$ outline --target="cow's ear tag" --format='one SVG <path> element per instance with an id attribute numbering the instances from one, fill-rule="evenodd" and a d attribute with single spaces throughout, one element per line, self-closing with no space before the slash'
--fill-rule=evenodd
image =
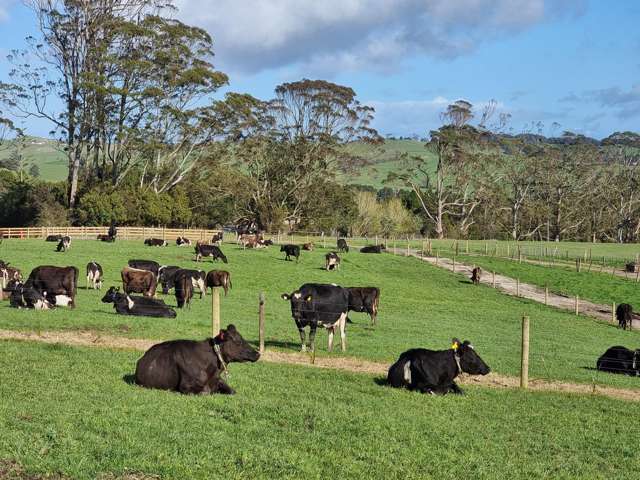
<path id="1" fill-rule="evenodd" d="M 451 350 L 452 349 L 455 351 L 457 351 L 459 347 L 459 343 L 458 342 L 454 342 L 451 346 Z"/>
<path id="2" fill-rule="evenodd" d="M 312 296 L 310 295 L 308 296 L 307 296 L 305 300 L 308 302 L 310 302 L 312 300 Z"/>
<path id="3" fill-rule="evenodd" d="M 222 330 L 221 329 L 218 335 L 218 339 L 221 341 L 225 340 L 224 339 L 224 331 Z"/>

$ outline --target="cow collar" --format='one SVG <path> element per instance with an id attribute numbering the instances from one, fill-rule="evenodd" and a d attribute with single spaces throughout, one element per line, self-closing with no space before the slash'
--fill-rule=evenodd
<path id="1" fill-rule="evenodd" d="M 214 341 L 214 343 L 213 347 L 217 357 L 222 367 L 224 376 L 228 378 L 229 374 L 226 363 L 225 362 L 222 355 L 220 344 Z"/>
<path id="2" fill-rule="evenodd" d="M 459 375 L 463 373 L 463 371 L 461 367 L 460 358 L 460 357 L 457 352 L 458 351 L 454 351 L 454 357 L 457 367 L 458 370 L 457 375 Z"/>

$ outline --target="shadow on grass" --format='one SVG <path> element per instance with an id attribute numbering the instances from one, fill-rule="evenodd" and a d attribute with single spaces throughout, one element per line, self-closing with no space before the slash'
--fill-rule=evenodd
<path id="1" fill-rule="evenodd" d="M 379 386 L 388 387 L 390 388 L 389 384 L 387 383 L 387 379 L 386 377 L 378 376 L 373 379 L 374 383 L 378 385 Z"/>
<path id="2" fill-rule="evenodd" d="M 135 375 L 133 374 L 125 374 L 122 378 L 122 380 L 126 383 L 130 385 L 136 385 L 135 380 Z"/>
<path id="3" fill-rule="evenodd" d="M 292 350 L 299 352 L 301 347 L 301 343 L 297 342 L 296 343 L 287 341 L 267 340 L 265 343 L 265 347 L 271 347 L 282 348 Z"/>

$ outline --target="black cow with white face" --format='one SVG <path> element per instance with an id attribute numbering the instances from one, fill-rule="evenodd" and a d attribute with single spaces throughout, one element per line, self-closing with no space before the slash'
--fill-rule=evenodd
<path id="1" fill-rule="evenodd" d="M 399 359 L 389 368 L 387 381 L 390 386 L 397 388 L 405 388 L 431 394 L 445 394 L 451 392 L 462 395 L 462 390 L 454 381 L 457 376 L 462 373 L 473 375 L 485 375 L 490 372 L 490 368 L 479 356 L 469 341 L 460 342 L 458 339 L 454 338 L 450 349 L 437 351 L 420 348 L 409 350 L 401 354 Z"/>
<path id="2" fill-rule="evenodd" d="M 640 348 L 634 351 L 622 346 L 612 346 L 597 360 L 596 366 L 598 370 L 611 373 L 622 374 L 633 376 L 640 376 Z"/>
<path id="3" fill-rule="evenodd" d="M 234 390 L 222 380 L 221 374 L 227 372 L 227 364 L 234 362 L 256 362 L 261 355 L 244 340 L 234 325 L 230 324 L 226 330 L 221 330 L 216 337 L 201 341 L 183 340 L 176 340 L 160 343 L 150 348 L 137 363 L 135 375 L 136 384 L 148 388 L 176 391 L 185 394 L 235 394 Z"/>
<path id="4" fill-rule="evenodd" d="M 71 238 L 67 236 L 63 236 L 65 237 L 62 237 L 57 246 L 56 251 L 59 252 L 65 252 L 70 248 L 71 242 Z"/>
<path id="5" fill-rule="evenodd" d="M 319 284 L 305 284 L 291 294 L 282 294 L 281 298 L 290 301 L 292 315 L 300 334 L 302 352 L 306 351 L 305 327 L 309 326 L 310 330 L 309 339 L 309 344 L 311 351 L 315 351 L 315 337 L 318 326 L 326 328 L 328 332 L 328 350 L 331 351 L 333 346 L 333 338 L 336 328 L 340 331 L 342 352 L 346 350 L 346 341 L 345 330 L 349 300 L 348 290 L 337 285 Z"/>

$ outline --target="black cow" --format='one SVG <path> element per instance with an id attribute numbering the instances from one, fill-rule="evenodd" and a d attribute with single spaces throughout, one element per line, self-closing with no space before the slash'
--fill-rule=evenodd
<path id="1" fill-rule="evenodd" d="M 375 325 L 377 317 L 380 295 L 380 289 L 376 287 L 348 287 L 347 290 L 349 294 L 349 311 L 364 312 L 368 313 L 371 319 L 372 325 Z"/>
<path id="2" fill-rule="evenodd" d="M 103 242 L 107 242 L 111 243 L 115 242 L 116 237 L 115 236 L 100 234 L 97 235 L 97 240 L 99 240 Z"/>
<path id="3" fill-rule="evenodd" d="M 473 268 L 472 273 L 471 280 L 474 285 L 479 285 L 481 280 L 482 271 L 480 267 L 477 267 Z"/>
<path id="4" fill-rule="evenodd" d="M 178 236 L 176 240 L 176 245 L 179 246 L 191 246 L 191 240 L 185 237 Z"/>
<path id="5" fill-rule="evenodd" d="M 170 289 L 174 288 L 175 284 L 175 276 L 178 271 L 182 269 L 182 267 L 176 266 L 160 266 L 159 269 L 158 278 L 158 282 L 162 284 L 162 294 L 168 294 Z"/>
<path id="6" fill-rule="evenodd" d="M 378 254 L 382 253 L 383 252 L 381 251 L 386 249 L 384 245 L 380 244 L 381 245 L 368 245 L 361 248 L 360 251 L 362 253 L 373 253 Z"/>
<path id="7" fill-rule="evenodd" d="M 108 230 L 107 235 L 113 239 L 114 242 L 117 235 L 117 228 L 115 222 L 112 222 Z"/>
<path id="8" fill-rule="evenodd" d="M 71 242 L 71 238 L 67 236 L 64 236 L 59 242 L 56 249 L 57 252 L 62 252 L 60 251 L 66 252 L 70 247 Z"/>
<path id="9" fill-rule="evenodd" d="M 349 247 L 345 239 L 343 238 L 339 238 L 337 241 L 337 248 L 339 252 L 343 252 L 348 253 L 349 251 Z"/>
<path id="10" fill-rule="evenodd" d="M 88 263 L 86 267 L 87 283 L 87 289 L 90 284 L 93 289 L 101 289 L 102 285 L 103 277 L 103 270 L 100 264 L 94 261 Z"/>
<path id="11" fill-rule="evenodd" d="M 136 364 L 135 382 L 143 387 L 175 391 L 186 394 L 211 394 L 215 393 L 234 394 L 234 390 L 221 379 L 221 373 L 227 370 L 226 364 L 233 362 L 256 362 L 259 358 L 260 354 L 247 343 L 233 325 L 228 325 L 226 330 L 221 330 L 217 336 L 203 341 L 175 340 L 157 344 L 150 348 Z"/>
<path id="12" fill-rule="evenodd" d="M 32 287 L 44 295 L 45 291 L 50 303 L 52 299 L 56 305 L 68 305 L 72 308 L 75 308 L 75 298 L 77 291 L 77 285 L 79 274 L 78 268 L 73 267 L 39 266 L 32 270 L 24 287 Z"/>
<path id="13" fill-rule="evenodd" d="M 318 326 L 328 329 L 328 351 L 332 350 L 334 333 L 336 328 L 340 330 L 342 352 L 346 350 L 346 341 L 345 330 L 349 301 L 349 295 L 347 289 L 335 285 L 319 284 L 305 284 L 291 294 L 282 294 L 281 298 L 290 301 L 292 316 L 299 331 L 302 346 L 301 350 L 306 352 L 305 330 L 306 325 L 310 327 L 309 342 L 310 348 L 314 352 L 316 330 Z"/>
<path id="14" fill-rule="evenodd" d="M 165 304 L 164 301 L 156 299 L 129 295 L 125 293 L 121 293 L 119 287 L 111 286 L 102 299 L 102 303 L 113 303 L 117 314 L 126 315 L 151 317 L 176 318 L 176 312 Z"/>
<path id="15" fill-rule="evenodd" d="M 338 256 L 336 252 L 330 252 L 325 255 L 325 268 L 327 271 L 332 270 L 339 269 L 341 260 L 339 256 Z"/>
<path id="16" fill-rule="evenodd" d="M 229 289 L 233 287 L 232 286 L 230 275 L 229 271 L 217 270 L 212 270 L 207 273 L 205 282 L 207 288 L 223 287 L 224 291 L 226 297 Z"/>
<path id="17" fill-rule="evenodd" d="M 176 276 L 175 281 L 175 296 L 178 308 L 182 308 L 186 305 L 190 308 L 193 295 L 193 287 L 192 280 L 190 276 L 185 274 L 180 274 L 184 270 L 180 270 Z"/>
<path id="18" fill-rule="evenodd" d="M 166 240 L 157 238 L 149 238 L 144 240 L 144 244 L 148 246 L 150 246 L 163 247 L 168 246 L 168 242 Z"/>
<path id="19" fill-rule="evenodd" d="M 212 257 L 212 262 L 221 259 L 225 264 L 228 263 L 227 257 L 224 255 L 219 247 L 215 245 L 211 245 L 203 244 L 198 242 L 195 247 L 195 251 L 196 257 L 195 261 L 197 262 L 201 261 L 202 257 Z"/>
<path id="20" fill-rule="evenodd" d="M 58 242 L 62 240 L 63 236 L 61 235 L 48 235 L 45 240 L 47 242 Z"/>
<path id="21" fill-rule="evenodd" d="M 201 299 L 206 293 L 205 279 L 206 275 L 204 271 L 185 269 L 180 269 L 175 273 L 174 280 L 176 287 L 181 277 L 187 277 L 190 281 L 193 288 L 198 288 L 200 295 Z"/>
<path id="22" fill-rule="evenodd" d="M 285 261 L 290 261 L 292 256 L 296 258 L 296 262 L 300 261 L 299 260 L 300 252 L 300 247 L 297 245 L 290 244 L 286 244 L 281 246 L 280 252 L 285 252 Z"/>
<path id="23" fill-rule="evenodd" d="M 158 275 L 159 277 L 159 272 L 160 266 L 158 262 L 146 260 L 128 260 L 128 266 L 132 268 L 141 270 L 145 270 L 153 272 L 157 279 Z"/>
<path id="24" fill-rule="evenodd" d="M 623 374 L 634 376 L 640 376 L 640 348 L 634 351 L 622 346 L 612 346 L 597 360 L 596 368 L 601 371 L 612 373 Z"/>
<path id="25" fill-rule="evenodd" d="M 11 307 L 20 309 L 24 308 L 40 310 L 48 310 L 55 307 L 55 305 L 49 302 L 47 298 L 39 291 L 32 287 L 28 287 L 24 284 L 14 280 L 8 283 L 8 289 L 11 293 L 9 298 Z"/>
<path id="26" fill-rule="evenodd" d="M 628 325 L 630 331 L 632 329 L 633 311 L 632 306 L 626 303 L 622 303 L 616 307 L 616 317 L 619 324 L 619 328 L 626 329 Z"/>
<path id="27" fill-rule="evenodd" d="M 267 239 L 262 241 L 262 245 L 266 247 L 274 245 L 274 243 L 272 239 Z"/>
<path id="28" fill-rule="evenodd" d="M 454 381 L 459 374 L 464 372 L 473 375 L 485 375 L 490 372 L 490 368 L 479 356 L 468 340 L 462 343 L 454 337 L 452 347 L 447 350 L 436 351 L 419 348 L 409 350 L 401 354 L 399 358 L 389 369 L 387 381 L 390 386 L 397 388 L 405 388 L 431 394 L 445 394 L 451 392 L 458 394 L 464 393 Z"/>

